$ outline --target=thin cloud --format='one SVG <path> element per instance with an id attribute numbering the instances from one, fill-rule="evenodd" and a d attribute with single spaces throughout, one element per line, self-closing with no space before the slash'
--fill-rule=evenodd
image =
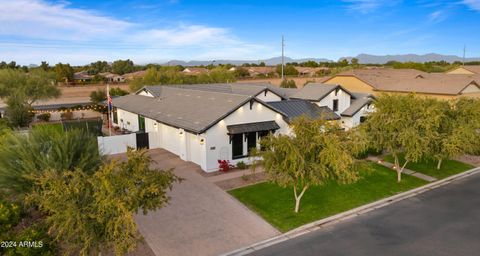
<path id="1" fill-rule="evenodd" d="M 397 4 L 398 2 L 399 1 L 387 0 L 343 0 L 347 5 L 347 9 L 351 11 L 357 11 L 363 14 L 366 14 L 374 11 L 384 6 L 388 6 Z"/>
<path id="2" fill-rule="evenodd" d="M 480 11 L 480 0 L 464 0 L 460 3 L 462 3 L 466 5 L 471 9 L 476 11 Z"/>
<path id="3" fill-rule="evenodd" d="M 26 56 L 32 56 L 31 62 L 38 62 L 44 59 L 58 60 L 60 56 L 51 56 L 55 54 L 61 54 L 62 60 L 80 64 L 100 58 L 129 58 L 143 61 L 147 59 L 162 58 L 169 56 L 180 58 L 188 58 L 203 57 L 208 53 L 210 58 L 227 57 L 226 54 L 220 53 L 218 49 L 229 53 L 228 57 L 238 57 L 257 54 L 266 48 L 239 39 L 232 32 L 225 28 L 194 24 L 179 24 L 167 27 L 146 28 L 146 25 L 126 21 L 104 15 L 90 10 L 74 8 L 67 3 L 53 3 L 40 0 L 18 0 L 14 1 L 0 0 L 2 4 L 2 15 L 0 15 L 0 49 L 2 49 L 2 58 L 10 58 L 16 60 L 24 60 Z"/>

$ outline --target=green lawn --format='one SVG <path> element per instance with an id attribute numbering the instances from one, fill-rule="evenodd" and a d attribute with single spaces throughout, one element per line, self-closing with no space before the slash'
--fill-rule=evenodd
<path id="1" fill-rule="evenodd" d="M 267 182 L 253 185 L 229 191 L 229 193 L 262 216 L 266 220 L 283 232 L 293 229 L 307 223 L 327 217 L 383 198 L 392 195 L 426 184 L 427 182 L 408 175 L 403 176 L 401 184 L 396 182 L 396 172 L 375 163 L 367 162 L 360 170 L 361 177 L 356 183 L 345 185 L 340 185 L 334 182 L 330 182 L 322 186 L 318 186 L 308 189 L 301 201 L 300 210 L 298 214 L 294 214 L 294 197 L 292 188 L 282 188 L 276 185 Z"/>
<path id="2" fill-rule="evenodd" d="M 437 170 L 437 161 L 431 160 L 423 160 L 416 163 L 408 163 L 405 168 L 415 171 L 440 179 L 459 173 L 466 171 L 474 167 L 468 164 L 454 160 L 444 160 L 440 170 Z M 394 161 L 392 155 L 388 155 L 384 157 L 385 161 L 393 163 Z M 403 154 L 400 157 L 400 163 L 404 163 Z M 403 177 L 406 175 L 402 175 L 402 179 Z"/>
<path id="3" fill-rule="evenodd" d="M 49 127 L 47 128 L 60 132 L 64 132 L 63 127 L 61 123 L 38 123 L 40 124 L 35 124 L 31 127 L 34 129 L 37 127 Z"/>

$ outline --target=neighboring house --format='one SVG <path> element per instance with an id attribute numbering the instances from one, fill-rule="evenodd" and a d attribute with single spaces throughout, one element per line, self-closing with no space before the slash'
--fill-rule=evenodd
<path id="1" fill-rule="evenodd" d="M 412 69 L 386 69 L 356 69 L 340 73 L 334 76 L 324 79 L 322 83 L 331 84 L 338 84 L 350 91 L 366 93 L 376 95 L 380 93 L 411 93 L 443 99 L 449 99 L 463 96 L 480 97 L 480 75 L 450 75 L 443 73 L 428 73 Z"/>
<path id="2" fill-rule="evenodd" d="M 108 81 L 106 82 L 115 83 L 121 83 L 125 82 L 125 77 L 123 76 L 108 72 L 105 72 L 97 74 L 103 77 Z"/>
<path id="3" fill-rule="evenodd" d="M 471 75 L 476 74 L 480 75 L 480 65 L 469 65 L 465 66 L 462 66 L 458 67 L 446 72 L 446 74 L 456 74 Z"/>
<path id="4" fill-rule="evenodd" d="M 311 67 L 300 67 L 296 66 L 295 69 L 299 72 L 299 76 L 308 77 L 315 77 L 321 74 L 323 74 L 329 71 L 329 68 L 325 67 L 319 67 L 315 68 Z"/>
<path id="5" fill-rule="evenodd" d="M 189 75 L 198 75 L 202 74 L 209 73 L 209 70 L 205 68 L 197 67 L 188 67 L 183 70 L 182 73 Z"/>
<path id="6" fill-rule="evenodd" d="M 74 73 L 74 81 L 79 82 L 88 82 L 92 81 L 94 76 L 90 75 L 89 75 L 87 71 L 80 71 L 82 72 L 78 72 Z"/>
<path id="7" fill-rule="evenodd" d="M 275 68 L 273 67 L 245 67 L 249 73 L 251 77 L 261 76 L 268 77 L 274 77 L 275 75 Z"/>
<path id="8" fill-rule="evenodd" d="M 125 75 L 122 75 L 126 81 L 130 81 L 136 78 L 141 78 L 145 75 L 147 71 L 145 70 L 140 70 L 142 71 L 138 71 L 124 74 Z"/>
<path id="9" fill-rule="evenodd" d="M 353 127 L 355 123 L 351 119 L 360 120 L 368 111 L 365 107 L 368 103 L 358 96 L 349 92 L 338 85 L 310 84 L 301 89 L 286 90 L 274 87 L 269 84 L 261 84 L 235 83 L 231 84 L 209 84 L 146 86 L 134 94 L 113 99 L 114 113 L 113 124 L 123 130 L 148 133 L 149 148 L 163 148 L 177 155 L 184 160 L 194 162 L 207 172 L 219 170 L 217 160 L 228 160 L 234 164 L 240 161 L 249 162 L 249 153 L 252 148 L 257 148 L 262 137 L 270 133 L 291 134 L 290 122 L 296 117 L 303 115 L 326 120 L 343 120 L 342 116 L 346 110 L 349 115 L 344 123 L 347 129 Z"/>

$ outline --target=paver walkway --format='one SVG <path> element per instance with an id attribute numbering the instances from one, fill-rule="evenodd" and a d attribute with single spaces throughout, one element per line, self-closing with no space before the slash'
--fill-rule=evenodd
<path id="1" fill-rule="evenodd" d="M 163 256 L 170 255 L 218 255 L 280 234 L 276 229 L 206 178 L 197 173 L 198 166 L 192 163 L 183 161 L 176 156 L 164 150 L 156 149 L 148 151 L 155 162 L 154 166 L 161 169 L 175 167 L 175 174 L 186 179 L 181 184 L 174 184 L 173 190 L 169 193 L 171 200 L 169 206 L 143 216 L 140 212 L 135 218 L 138 225 L 139 230 L 155 254 Z"/>
<path id="2" fill-rule="evenodd" d="M 252 170 L 250 169 L 246 169 L 244 170 L 227 173 L 217 175 L 209 177 L 206 179 L 213 183 L 217 182 L 222 181 L 228 180 L 241 177 L 245 175 L 250 175 L 252 174 Z M 263 168 L 258 167 L 255 171 L 256 174 L 264 172 Z"/>
<path id="3" fill-rule="evenodd" d="M 405 168 L 404 168 L 402 172 L 408 175 L 410 175 L 429 182 L 432 182 L 437 180 L 437 178 L 423 174 L 424 173 L 416 172 L 415 171 Z M 369 156 L 367 159 L 369 160 L 377 163 L 393 170 L 394 164 L 390 163 L 391 162 L 384 161 L 377 157 L 373 156 Z"/>

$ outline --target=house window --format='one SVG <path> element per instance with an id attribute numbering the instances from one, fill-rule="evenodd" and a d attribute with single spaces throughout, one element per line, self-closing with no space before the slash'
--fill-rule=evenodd
<path id="1" fill-rule="evenodd" d="M 233 134 L 235 135 L 231 135 L 232 153 L 232 159 L 236 159 L 244 157 L 243 152 L 243 134 Z"/>
<path id="2" fill-rule="evenodd" d="M 361 116 L 360 119 L 360 123 L 364 123 L 366 121 L 367 117 L 365 116 Z"/>
<path id="3" fill-rule="evenodd" d="M 334 112 L 338 111 L 338 99 L 334 99 L 333 102 L 333 110 Z"/>
<path id="4" fill-rule="evenodd" d="M 335 89 L 335 96 L 337 96 L 339 91 L 339 88 Z"/>
<path id="5" fill-rule="evenodd" d="M 252 148 L 256 148 L 257 138 L 257 133 L 255 132 L 251 132 L 247 134 L 248 143 L 247 141 L 248 154 L 249 154 Z"/>
<path id="6" fill-rule="evenodd" d="M 145 117 L 138 115 L 139 131 L 144 132 L 145 132 Z"/>
<path id="7" fill-rule="evenodd" d="M 113 114 L 113 123 L 118 124 L 118 117 L 117 108 L 114 107 L 112 111 L 113 112 L 112 116 Z"/>

